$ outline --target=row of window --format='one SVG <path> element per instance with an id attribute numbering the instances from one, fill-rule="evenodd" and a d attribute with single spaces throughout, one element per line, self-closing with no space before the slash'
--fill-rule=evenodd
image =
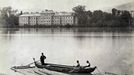
<path id="1" fill-rule="evenodd" d="M 73 21 L 63 21 L 60 22 L 66 23 L 73 23 Z M 53 21 L 54 22 L 59 22 L 61 21 Z"/>
<path id="2" fill-rule="evenodd" d="M 61 18 L 72 19 L 74 17 L 70 16 L 62 16 L 64 17 L 60 16 L 55 16 L 52 18 L 56 19 L 57 18 Z M 48 19 L 51 19 L 51 17 L 38 17 L 41 19 L 46 19 L 44 18 Z M 19 17 L 23 19 L 28 19 L 28 17 Z M 30 19 L 37 19 L 37 17 L 30 17 Z"/>
<path id="3" fill-rule="evenodd" d="M 53 23 L 56 24 L 65 24 L 63 25 L 68 24 L 74 24 L 72 23 Z M 52 24 L 50 23 L 37 23 L 40 24 Z M 19 23 L 22 24 L 29 24 L 27 23 Z M 38 24 L 36 23 L 29 23 L 32 24 Z"/>
<path id="4" fill-rule="evenodd" d="M 38 21 L 41 22 L 52 22 L 50 21 Z"/>
<path id="5" fill-rule="evenodd" d="M 68 20 L 66 21 L 61 21 L 64 22 L 74 22 L 72 20 Z"/>
<path id="6" fill-rule="evenodd" d="M 20 20 L 28 20 L 28 18 L 20 18 Z"/>
<path id="7" fill-rule="evenodd" d="M 36 24 L 52 24 L 50 22 L 42 23 L 44 22 L 38 23 L 30 22 L 31 25 Z M 52 23 L 55 24 L 64 24 L 62 25 L 69 24 L 74 24 L 72 23 Z M 28 23 L 19 23 L 22 24 L 30 24 Z"/>
<path id="8" fill-rule="evenodd" d="M 52 21 L 47 19 L 48 20 L 41 20 L 43 19 L 37 21 Z"/>
<path id="9" fill-rule="evenodd" d="M 40 22 L 52 22 L 50 21 L 37 21 Z M 30 21 L 31 23 L 34 22 L 38 22 L 36 21 Z"/>
<path id="10" fill-rule="evenodd" d="M 57 20 L 59 21 L 52 21 L 55 22 L 66 22 L 64 23 L 70 22 L 74 22 L 72 20 L 66 21 L 61 21 Z M 53 22 L 49 20 L 49 21 L 41 20 L 42 21 L 37 21 L 39 22 Z M 37 22 L 35 19 L 34 21 L 32 20 L 30 20 L 30 22 Z M 19 21 L 22 22 L 29 22 L 27 21 Z"/>
<path id="11" fill-rule="evenodd" d="M 30 17 L 30 19 L 36 19 L 36 17 Z"/>
<path id="12" fill-rule="evenodd" d="M 51 18 L 41 18 L 38 20 L 51 20 Z M 19 20 L 28 20 L 28 18 L 22 18 Z M 62 20 L 71 20 L 73 19 L 68 19 L 62 18 Z M 55 20 L 61 20 L 57 18 L 58 19 L 52 19 Z M 32 20 L 37 20 L 35 19 L 29 19 Z"/>
<path id="13" fill-rule="evenodd" d="M 49 17 L 50 18 L 45 17 L 43 18 L 37 18 L 40 19 L 52 19 Z"/>

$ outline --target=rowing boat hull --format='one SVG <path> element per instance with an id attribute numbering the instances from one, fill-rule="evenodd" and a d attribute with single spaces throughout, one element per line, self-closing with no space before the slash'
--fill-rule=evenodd
<path id="1" fill-rule="evenodd" d="M 64 65 L 55 64 L 47 63 L 44 65 L 37 64 L 35 61 L 35 66 L 39 68 L 43 68 L 53 71 L 61 72 L 66 73 L 90 73 L 91 74 L 96 68 L 97 67 L 90 68 L 92 67 L 85 67 L 87 68 L 83 67 L 77 67 Z"/>

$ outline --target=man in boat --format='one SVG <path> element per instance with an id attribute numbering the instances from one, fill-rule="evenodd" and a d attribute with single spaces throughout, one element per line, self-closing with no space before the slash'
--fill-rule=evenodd
<path id="1" fill-rule="evenodd" d="M 40 60 L 41 64 L 44 65 L 45 65 L 44 61 L 46 58 L 46 56 L 44 56 L 44 53 L 41 53 Z"/>

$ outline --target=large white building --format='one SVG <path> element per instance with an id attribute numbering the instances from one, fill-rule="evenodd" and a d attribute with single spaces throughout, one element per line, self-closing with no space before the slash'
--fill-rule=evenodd
<path id="1" fill-rule="evenodd" d="M 51 10 L 48 10 L 44 11 L 40 13 L 25 13 L 19 16 L 19 24 L 20 26 L 29 25 L 77 25 L 78 23 L 77 17 L 75 17 L 73 13 L 67 12 L 54 12 Z"/>

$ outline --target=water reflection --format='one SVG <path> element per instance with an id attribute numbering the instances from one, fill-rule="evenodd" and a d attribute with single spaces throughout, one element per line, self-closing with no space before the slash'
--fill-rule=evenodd
<path id="1" fill-rule="evenodd" d="M 19 28 L 2 28 L 0 29 L 2 34 L 15 34 L 17 30 L 18 32 L 19 30 Z"/>

